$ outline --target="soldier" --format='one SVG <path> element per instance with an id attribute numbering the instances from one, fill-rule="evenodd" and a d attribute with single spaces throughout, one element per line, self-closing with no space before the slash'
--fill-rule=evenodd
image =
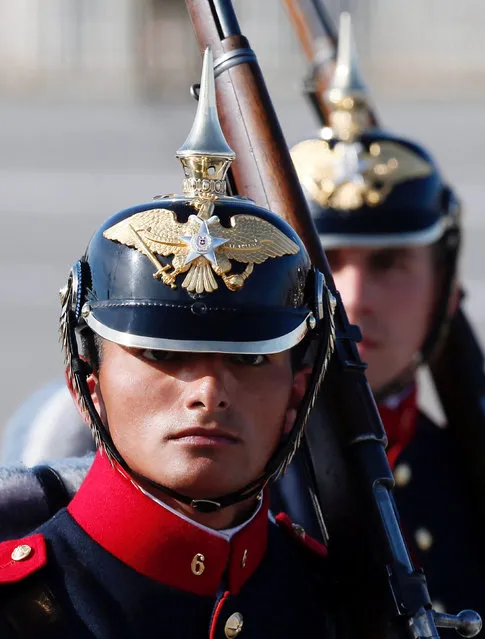
<path id="1" fill-rule="evenodd" d="M 204 637 L 269 636 L 290 637 L 334 634 L 332 608 L 325 570 L 325 547 L 296 532 L 285 515 L 269 520 L 267 486 L 291 460 L 332 347 L 331 299 L 296 233 L 277 216 L 246 199 L 225 197 L 225 174 L 234 155 L 224 139 L 217 119 L 211 55 L 206 51 L 199 104 L 193 129 L 178 153 L 185 173 L 184 193 L 128 209 L 109 219 L 94 235 L 83 258 L 74 265 L 62 295 L 61 329 L 71 390 L 94 435 L 98 449 L 94 464 L 70 505 L 27 537 L 0 544 L 0 637 L 148 637 L 160 632 L 167 636 Z M 321 345 L 314 357 L 307 352 L 317 339 Z"/>
<path id="2" fill-rule="evenodd" d="M 324 128 L 318 136 L 301 142 L 292 149 L 292 156 L 338 288 L 351 322 L 360 326 L 363 336 L 359 346 L 360 355 L 368 365 L 367 376 L 378 405 L 389 442 L 387 453 L 396 481 L 395 498 L 409 545 L 415 550 L 417 563 L 424 568 L 435 607 L 450 612 L 474 606 L 484 617 L 485 577 L 473 511 L 450 430 L 437 427 L 416 405 L 416 370 L 429 360 L 450 317 L 457 306 L 456 266 L 460 235 L 459 205 L 453 192 L 445 182 L 429 153 L 421 146 L 372 126 L 366 90 L 356 67 L 350 30 L 350 17 L 345 17 L 341 24 L 338 58 L 335 74 L 327 95 L 331 110 L 331 128 Z"/>

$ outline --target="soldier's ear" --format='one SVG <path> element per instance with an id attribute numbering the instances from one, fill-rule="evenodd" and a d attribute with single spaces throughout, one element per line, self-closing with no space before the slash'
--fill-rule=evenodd
<path id="1" fill-rule="evenodd" d="M 296 370 L 293 374 L 293 382 L 289 400 L 285 416 L 284 433 L 286 434 L 290 432 L 295 421 L 298 407 L 304 396 L 308 386 L 312 369 L 311 367 L 305 367 Z"/>
<path id="2" fill-rule="evenodd" d="M 448 303 L 448 310 L 447 308 L 448 317 L 453 317 L 458 309 L 462 295 L 462 290 L 456 280 L 452 283 L 452 286 Z"/>
<path id="3" fill-rule="evenodd" d="M 298 405 L 302 399 L 307 389 L 312 371 L 312 366 L 305 366 L 294 371 L 293 378 L 292 392 L 292 396 L 293 401 L 296 401 Z"/>
<path id="4" fill-rule="evenodd" d="M 99 414 L 100 408 L 100 404 L 97 390 L 98 388 L 98 379 L 95 373 L 91 373 L 86 380 L 92 400 L 96 409 Z M 73 386 L 71 377 L 66 370 L 65 373 L 65 379 L 67 387 L 75 405 L 83 421 L 88 425 L 90 424 L 82 410 L 80 409 L 78 396 Z"/>

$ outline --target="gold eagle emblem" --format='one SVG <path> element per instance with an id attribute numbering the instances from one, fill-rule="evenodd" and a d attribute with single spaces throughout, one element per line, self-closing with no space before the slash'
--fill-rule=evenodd
<path id="1" fill-rule="evenodd" d="M 372 143 L 367 151 L 360 142 L 349 143 L 339 142 L 333 148 L 324 140 L 313 139 L 301 142 L 292 149 L 291 155 L 300 181 L 311 198 L 323 206 L 346 210 L 354 210 L 366 205 L 371 207 L 380 204 L 388 197 L 395 185 L 408 180 L 424 177 L 432 173 L 432 165 L 404 146 L 391 141 L 384 140 Z"/>
<path id="2" fill-rule="evenodd" d="M 214 274 L 220 276 L 229 290 L 238 291 L 253 271 L 254 264 L 260 264 L 268 259 L 298 253 L 299 246 L 271 223 L 256 216 L 244 214 L 231 216 L 229 228 L 222 225 L 217 216 L 205 217 L 190 215 L 186 223 L 178 222 L 175 213 L 166 209 L 151 209 L 133 215 L 110 227 L 102 234 L 106 238 L 136 249 L 148 257 L 157 269 L 153 276 L 173 288 L 177 288 L 176 279 L 180 274 L 188 272 L 181 285 L 189 292 L 210 293 L 217 289 L 218 285 Z M 241 273 L 231 273 L 231 260 L 248 265 Z M 167 257 L 173 255 L 172 263 L 162 266 L 156 255 Z"/>

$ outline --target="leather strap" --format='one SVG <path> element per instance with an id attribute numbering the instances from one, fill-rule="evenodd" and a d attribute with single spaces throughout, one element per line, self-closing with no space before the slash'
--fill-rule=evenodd
<path id="1" fill-rule="evenodd" d="M 45 499 L 48 507 L 50 517 L 57 513 L 60 509 L 68 505 L 70 498 L 65 485 L 61 477 L 53 467 L 46 465 L 39 465 L 32 468 L 32 471 L 38 480 L 44 492 Z"/>
<path id="2" fill-rule="evenodd" d="M 19 582 L 0 586 L 0 621 L 6 625 L 9 630 L 16 639 L 51 639 L 70 636 L 67 625 L 65 616 L 60 606 L 48 585 L 44 573 L 40 571 Z"/>

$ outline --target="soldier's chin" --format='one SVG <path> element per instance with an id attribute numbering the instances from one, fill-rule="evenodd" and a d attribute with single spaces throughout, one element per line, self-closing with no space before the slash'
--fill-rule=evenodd
<path id="1" fill-rule="evenodd" d="M 234 481 L 234 478 L 221 473 L 216 473 L 212 474 L 206 474 L 203 476 L 193 477 L 191 482 L 187 477 L 178 482 L 174 482 L 171 487 L 181 493 L 191 498 L 195 499 L 202 498 L 215 499 L 221 496 L 237 491 L 245 486 L 247 482 L 242 483 Z"/>
<path id="2" fill-rule="evenodd" d="M 170 477 L 166 477 L 164 482 L 160 476 L 156 481 L 192 499 L 204 498 L 213 499 L 238 490 L 244 487 L 250 481 L 243 477 L 237 478 L 234 473 L 234 469 L 221 468 L 214 464 L 211 465 L 207 464 L 202 468 L 200 464 L 193 466 L 189 471 L 173 472 Z"/>
<path id="3" fill-rule="evenodd" d="M 141 476 L 138 480 L 145 489 L 156 497 L 163 501 L 167 501 L 167 494 L 142 479 L 144 477 L 192 499 L 203 498 L 216 498 L 238 490 L 248 484 L 252 478 L 251 469 L 245 456 L 238 454 L 234 450 L 231 455 L 205 451 L 195 455 L 177 454 L 177 451 L 170 451 L 171 455 L 154 456 L 150 458 L 136 459 L 127 458 L 126 461 L 131 469 Z"/>

